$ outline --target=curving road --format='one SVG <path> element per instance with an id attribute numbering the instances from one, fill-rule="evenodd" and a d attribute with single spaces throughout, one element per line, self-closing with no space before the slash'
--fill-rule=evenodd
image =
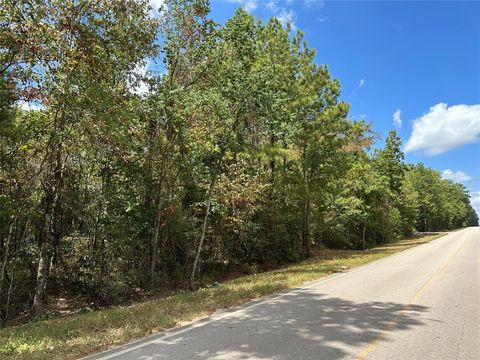
<path id="1" fill-rule="evenodd" d="M 89 359 L 229 359 L 302 359 L 379 359 L 412 360 L 445 359 L 480 360 L 480 228 L 467 228 L 371 264 L 327 278 L 297 290 L 268 298 L 231 311 L 222 313 L 184 327 L 90 357 Z"/>

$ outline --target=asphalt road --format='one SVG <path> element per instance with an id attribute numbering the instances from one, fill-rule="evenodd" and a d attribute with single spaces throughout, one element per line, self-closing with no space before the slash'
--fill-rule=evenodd
<path id="1" fill-rule="evenodd" d="M 268 298 L 231 311 L 218 314 L 185 327 L 151 337 L 89 358 L 94 359 L 256 359 L 381 359 L 410 360 L 445 359 L 480 360 L 480 228 L 468 228 L 368 265 L 330 277 L 297 290 Z"/>

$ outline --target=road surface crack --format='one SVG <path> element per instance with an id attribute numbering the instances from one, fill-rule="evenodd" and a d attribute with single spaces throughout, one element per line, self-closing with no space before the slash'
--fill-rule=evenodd
<path id="1" fill-rule="evenodd" d="M 462 329 L 461 336 L 459 340 L 457 345 L 457 349 L 456 360 L 460 359 L 459 358 L 460 348 L 463 342 L 464 335 L 466 322 L 468 320 L 464 319 Z"/>

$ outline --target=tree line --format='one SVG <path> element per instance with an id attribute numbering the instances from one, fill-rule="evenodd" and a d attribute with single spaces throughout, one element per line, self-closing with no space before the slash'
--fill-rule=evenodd
<path id="1" fill-rule="evenodd" d="M 309 257 L 313 248 L 365 249 L 373 245 L 392 241 L 418 230 L 436 231 L 479 224 L 465 186 L 441 178 L 439 173 L 421 164 L 405 164 L 399 136 L 391 130 L 383 148 L 372 149 L 376 136 L 367 122 L 349 119 L 349 105 L 340 99 L 340 82 L 330 76 L 327 65 L 317 65 L 314 50 L 308 47 L 301 32 L 293 32 L 274 18 L 264 23 L 241 9 L 222 25 L 210 20 L 207 0 L 170 0 L 155 18 L 146 0 L 61 0 L 21 1 L 6 0 L 0 13 L 0 152 L 0 318 L 4 321 L 27 312 L 42 315 L 49 295 L 62 294 L 79 295 L 98 303 L 111 303 L 128 295 L 135 288 L 157 289 L 194 288 L 230 273 L 249 272 Z M 158 71 L 142 72 L 146 59 L 156 64 Z M 30 109 L 22 109 L 18 104 L 30 104 Z"/>

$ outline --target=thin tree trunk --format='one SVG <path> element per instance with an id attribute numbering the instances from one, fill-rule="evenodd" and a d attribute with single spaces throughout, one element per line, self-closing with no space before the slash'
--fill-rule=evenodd
<path id="1" fill-rule="evenodd" d="M 150 282 L 153 287 L 154 283 L 156 268 L 157 257 L 159 238 L 161 225 L 162 211 L 163 206 L 162 195 L 164 175 L 164 163 L 162 163 L 162 167 L 157 191 L 158 191 L 158 197 L 157 210 L 155 219 L 155 223 L 154 232 L 151 242 L 151 255 L 150 260 L 151 258 L 150 269 Z"/>
<path id="2" fill-rule="evenodd" d="M 153 202 L 152 200 L 153 176 L 153 163 L 154 149 L 156 133 L 156 123 L 154 119 L 150 119 L 147 132 L 148 138 L 148 149 L 146 157 L 146 173 L 144 179 L 145 188 L 144 205 L 145 209 L 149 209 Z"/>
<path id="3" fill-rule="evenodd" d="M 2 264 L 0 268 L 0 297 L 2 296 L 3 290 L 3 285 L 5 277 L 6 271 L 6 267 L 10 250 L 10 246 L 16 224 L 17 219 L 15 217 L 9 228 L 9 233 L 5 242 L 3 258 L 2 259 Z"/>
<path id="4" fill-rule="evenodd" d="M 36 316 L 41 315 L 44 309 L 44 301 L 47 282 L 53 260 L 54 252 L 60 241 L 61 235 L 61 222 L 60 224 L 61 210 L 60 195 L 63 185 L 63 172 L 64 168 L 63 157 L 63 149 L 61 135 L 64 128 L 64 122 L 57 112 L 55 124 L 52 135 L 51 150 L 48 173 L 45 184 L 45 209 L 43 233 L 37 270 L 35 294 L 33 304 L 33 311 Z"/>
<path id="5" fill-rule="evenodd" d="M 305 214 L 305 223 L 303 240 L 304 256 L 306 258 L 310 257 L 310 232 L 311 210 L 311 202 L 310 197 L 308 194 L 307 205 L 306 203 Z"/>
<path id="6" fill-rule="evenodd" d="M 50 245 L 45 241 L 41 247 L 40 255 L 38 263 L 37 271 L 36 286 L 33 304 L 33 309 L 34 315 L 38 316 L 42 314 L 44 310 L 44 300 L 45 292 L 49 270 L 50 265 L 51 253 Z"/>
<path id="7" fill-rule="evenodd" d="M 211 176 L 209 188 L 207 196 L 207 201 L 202 227 L 201 234 L 196 254 L 191 275 L 190 280 L 190 289 L 193 290 L 195 289 L 194 283 L 196 271 L 200 255 L 205 237 L 206 230 L 209 213 L 210 211 L 211 201 L 213 193 L 217 174 L 217 170 L 215 169 Z"/>
<path id="8" fill-rule="evenodd" d="M 150 213 L 150 208 L 154 205 L 153 196 L 153 187 L 154 183 L 153 178 L 153 165 L 154 147 L 157 127 L 155 119 L 150 119 L 149 122 L 147 131 L 148 137 L 148 149 L 146 161 L 146 172 L 144 180 L 145 187 L 144 208 L 147 213 Z M 160 184 L 157 213 L 154 222 L 154 229 L 153 236 L 146 236 L 146 242 L 150 241 L 150 247 L 151 251 L 150 256 L 150 282 L 153 287 L 156 258 L 156 247 L 155 245 L 158 241 L 158 225 L 160 213 L 161 186 Z"/>
<path id="9" fill-rule="evenodd" d="M 367 224 L 365 222 L 364 224 L 362 234 L 362 250 L 365 250 L 365 238 L 366 228 Z"/>
<path id="10" fill-rule="evenodd" d="M 162 147 L 162 152 L 163 157 L 160 170 L 160 178 L 158 182 L 158 189 L 157 212 L 156 212 L 153 235 L 151 239 L 150 274 L 150 283 L 153 288 L 154 285 L 157 261 L 161 224 L 162 226 L 162 211 L 165 203 L 162 199 L 162 193 L 164 185 L 164 180 L 167 184 L 167 190 L 168 188 L 168 169 L 170 164 L 169 162 L 171 155 L 172 157 L 170 144 L 173 140 L 173 131 L 171 127 L 167 126 L 166 130 L 168 142 Z M 150 150 L 148 170 L 151 184 L 153 181 L 153 153 L 151 150 L 153 149 L 156 130 L 156 126 L 154 122 L 151 122 L 150 129 Z M 148 191 L 146 196 L 150 197 L 146 202 L 152 202 L 151 195 Z"/>
<path id="11" fill-rule="evenodd" d="M 8 290 L 6 303 L 5 310 L 5 318 L 7 321 L 9 313 L 9 308 L 11 297 L 12 290 L 13 286 L 14 278 L 14 274 L 12 271 L 12 275 L 11 277 L 9 286 Z"/>
<path id="12" fill-rule="evenodd" d="M 305 189 L 307 200 L 305 206 L 304 220 L 303 243 L 303 247 L 304 257 L 307 258 L 310 256 L 310 237 L 309 239 L 310 231 L 311 207 L 310 188 L 309 184 L 310 184 L 307 167 L 306 157 L 307 153 L 307 145 L 304 143 L 302 156 L 303 168 L 302 174 L 303 176 L 303 181 L 305 185 Z"/>
<path id="13" fill-rule="evenodd" d="M 48 278 L 51 268 L 53 260 L 55 246 L 57 246 L 60 239 L 58 217 L 57 211 L 52 210 L 48 205 L 45 216 L 44 231 L 44 236 L 40 251 L 40 255 L 38 263 L 35 294 L 34 298 L 33 307 L 34 314 L 37 316 L 43 313 L 45 293 Z M 58 191 L 54 190 L 54 198 L 52 201 L 51 207 L 58 209 Z"/>
<path id="14" fill-rule="evenodd" d="M 151 248 L 152 254 L 151 252 L 150 275 L 150 280 L 152 287 L 154 284 L 155 274 L 156 270 L 157 254 L 158 249 L 159 237 L 161 224 L 162 206 L 161 197 L 160 195 L 157 209 L 157 213 L 155 223 L 154 234 L 152 239 Z"/>

